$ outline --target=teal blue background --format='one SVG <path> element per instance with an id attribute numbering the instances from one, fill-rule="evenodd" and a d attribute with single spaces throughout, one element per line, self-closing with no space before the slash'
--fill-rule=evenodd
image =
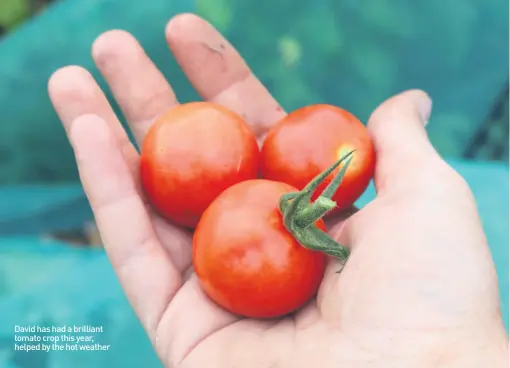
<path id="1" fill-rule="evenodd" d="M 419 3 L 411 0 L 342 0 L 259 0 L 236 1 L 232 0 L 154 0 L 142 2 L 131 0 L 63 0 L 0 41 L 0 366 L 8 368 L 155 367 L 160 366 L 145 335 L 127 302 L 103 251 L 91 248 L 81 249 L 62 242 L 44 240 L 43 234 L 80 228 L 93 218 L 79 182 L 71 149 L 47 96 L 46 83 L 52 72 L 63 65 L 78 64 L 89 69 L 112 98 L 90 57 L 90 45 L 101 32 L 114 28 L 128 29 L 136 36 L 171 83 L 183 102 L 198 98 L 167 49 L 163 31 L 168 19 L 179 12 L 194 11 L 211 21 L 239 50 L 258 76 L 287 110 L 317 102 L 326 102 L 347 108 L 365 121 L 376 106 L 390 95 L 409 88 L 422 88 L 434 99 L 434 110 L 428 129 L 432 143 L 468 181 L 475 195 L 497 269 L 505 324 L 508 332 L 508 287 L 509 200 L 508 162 L 463 161 L 460 157 L 467 142 L 488 113 L 495 98 L 508 78 L 508 2 L 503 0 L 449 2 L 434 0 Z M 112 351 L 100 353 L 12 353 L 12 329 L 14 324 L 105 324 L 104 343 L 112 344 Z M 359 201 L 359 206 L 367 203 L 375 195 L 371 187 Z M 493 134 L 501 134 L 495 127 Z"/>

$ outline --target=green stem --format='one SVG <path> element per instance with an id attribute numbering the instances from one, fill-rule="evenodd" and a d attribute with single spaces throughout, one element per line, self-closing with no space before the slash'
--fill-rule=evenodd
<path id="1" fill-rule="evenodd" d="M 352 160 L 353 156 L 352 155 L 347 158 L 347 159 L 344 166 L 342 166 L 338 173 L 328 185 L 321 195 L 322 196 L 331 199 L 335 193 L 338 189 L 346 172 L 347 168 L 350 164 Z"/>
<path id="2" fill-rule="evenodd" d="M 311 234 L 313 234 L 316 242 L 321 244 L 323 252 L 332 256 L 339 258 L 343 260 L 347 259 L 349 253 L 348 249 L 340 245 L 330 237 L 324 232 L 316 227 L 311 227 Z"/>
<path id="3" fill-rule="evenodd" d="M 289 201 L 296 198 L 298 196 L 299 192 L 290 192 L 292 193 L 288 193 L 281 196 L 279 203 L 279 208 L 281 213 L 284 214 L 287 209 L 289 205 Z"/>
<path id="4" fill-rule="evenodd" d="M 336 203 L 331 199 L 339 187 L 350 163 L 351 163 L 354 151 L 350 151 L 331 166 L 308 183 L 302 191 L 298 192 L 287 193 L 280 198 L 279 204 L 279 208 L 283 216 L 283 221 L 286 228 L 302 246 L 309 249 L 322 252 L 345 261 L 349 254 L 348 250 L 334 240 L 321 230 L 315 226 L 315 222 L 319 220 L 330 211 L 336 207 Z M 311 198 L 314 192 L 321 183 L 336 169 L 345 161 L 345 163 L 326 188 L 316 200 L 311 203 Z"/>
<path id="5" fill-rule="evenodd" d="M 309 192 L 313 192 L 326 178 L 328 176 L 336 169 L 346 160 L 348 159 L 354 154 L 355 150 L 353 150 L 343 156 L 327 169 L 315 177 L 312 181 L 307 184 L 303 190 L 304 191 Z M 347 166 L 346 164 L 344 167 Z"/>
<path id="6" fill-rule="evenodd" d="M 311 198 L 314 192 L 317 188 L 336 168 L 353 155 L 354 151 L 353 150 L 342 157 L 327 169 L 323 172 L 316 176 L 313 180 L 308 183 L 302 191 L 283 196 L 280 200 L 280 209 L 285 208 L 284 212 L 283 210 L 284 224 L 287 229 L 291 228 L 296 213 L 300 212 L 310 205 Z M 341 175 L 340 182 L 343 177 L 347 168 L 349 161 L 337 176 Z M 293 201 L 287 206 L 281 204 L 293 196 Z M 332 182 L 337 182 L 335 178 Z"/>
<path id="7" fill-rule="evenodd" d="M 314 223 L 320 219 L 330 211 L 336 207 L 336 203 L 330 199 L 320 196 L 317 200 L 306 207 L 301 211 L 295 213 L 294 221 L 298 224 L 298 226 L 304 228 Z"/>

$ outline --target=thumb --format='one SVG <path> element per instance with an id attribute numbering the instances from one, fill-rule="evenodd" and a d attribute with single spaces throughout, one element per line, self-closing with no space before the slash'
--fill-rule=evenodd
<path id="1" fill-rule="evenodd" d="M 407 193 L 406 188 L 412 188 L 417 181 L 422 181 L 424 171 L 440 161 L 439 156 L 429 141 L 425 128 L 431 113 L 432 101 L 425 92 L 418 90 L 410 90 L 392 97 L 381 104 L 372 114 L 367 125 L 374 142 L 377 158 L 374 180 L 378 196 L 392 192 L 400 196 Z M 365 224 L 360 224 L 363 218 L 362 213 L 352 212 L 333 216 L 328 219 L 328 228 L 331 236 L 344 246 L 351 248 L 353 227 L 363 229 Z"/>
<path id="2" fill-rule="evenodd" d="M 377 163 L 374 180 L 378 194 L 390 187 L 399 187 L 407 182 L 426 165 L 431 161 L 436 161 L 439 157 L 429 141 L 425 128 L 430 116 L 432 104 L 431 100 L 425 92 L 418 90 L 410 90 L 397 95 L 384 102 L 374 111 L 369 120 L 367 126 L 373 137 L 377 158 Z"/>

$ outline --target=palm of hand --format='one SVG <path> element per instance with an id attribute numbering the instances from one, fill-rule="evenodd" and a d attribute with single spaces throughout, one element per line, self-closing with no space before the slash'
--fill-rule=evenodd
<path id="1" fill-rule="evenodd" d="M 399 203 L 390 197 L 381 196 L 351 218 L 342 229 L 341 222 L 331 221 L 332 234 L 349 241 L 354 251 L 340 275 L 335 272 L 339 266 L 336 261 L 331 261 L 318 294 L 318 298 L 290 317 L 275 321 L 239 320 L 211 304 L 201 292 L 193 278 L 186 285 L 187 293 L 193 294 L 193 304 L 205 303 L 209 310 L 192 311 L 194 315 L 209 316 L 209 326 L 186 343 L 178 344 L 182 350 L 176 351 L 167 348 L 181 338 L 174 334 L 176 320 L 184 315 L 192 299 L 183 292 L 182 299 L 176 298 L 161 323 L 162 353 L 177 360 L 184 367 L 198 367 L 207 364 L 211 367 L 308 367 L 316 365 L 322 367 L 406 367 L 479 366 L 482 362 L 473 361 L 469 355 L 459 362 L 457 355 L 486 348 L 488 333 L 484 331 L 485 326 L 498 326 L 499 316 L 497 294 L 490 257 L 483 249 L 483 234 L 478 227 L 470 234 L 479 237 L 466 244 L 465 239 L 456 238 L 451 216 L 462 216 L 458 209 L 432 220 L 423 216 L 409 217 L 410 213 L 421 211 L 431 214 L 430 202 L 443 201 L 448 188 L 442 186 L 418 191 L 424 197 Z M 447 200 L 451 207 L 469 209 L 473 206 L 468 190 L 462 191 Z M 438 225 L 452 229 L 438 239 L 415 236 L 425 228 L 432 233 Z M 446 185 L 462 185 L 445 167 Z M 472 250 L 472 254 L 459 256 L 462 248 Z M 470 220 L 475 227 L 478 221 L 474 215 Z M 179 324 L 191 326 L 194 320 L 190 320 Z M 363 232 L 357 234 L 355 226 L 363 227 Z M 478 336 L 478 341 L 469 340 L 473 335 Z M 484 262 L 480 268 L 476 262 Z M 386 214 L 391 211 L 390 220 Z M 444 253 L 444 247 L 451 247 Z"/>
<path id="2" fill-rule="evenodd" d="M 121 283 L 163 362 L 170 367 L 310 367 L 316 365 L 322 367 L 409 367 L 466 366 L 455 359 L 466 351 L 485 351 L 493 335 L 502 336 L 494 271 L 472 198 L 464 182 L 437 156 L 427 140 L 418 111 L 427 98 L 422 92 L 412 91 L 389 100 L 374 113 L 369 123 L 378 151 L 378 165 L 376 175 L 377 199 L 343 223 L 334 219 L 330 225 L 332 235 L 352 249 L 351 257 L 341 274 L 334 273 L 340 265 L 331 262 L 316 299 L 292 316 L 276 321 L 241 320 L 217 307 L 202 293 L 194 276 L 183 276 L 190 265 L 190 234 L 166 223 L 145 205 L 138 181 L 138 156 L 99 88 L 88 73 L 81 68 L 69 67 L 56 73 L 50 81 L 50 95 L 68 133 L 76 155 L 82 181 L 92 206 L 107 251 Z M 204 99 L 221 103 L 243 115 L 260 137 L 284 114 L 273 99 L 251 73 L 235 50 L 209 25 L 195 16 L 185 15 L 174 19 L 166 30 L 169 43 L 179 63 Z M 172 89 L 131 36 L 119 31 L 105 34 L 96 42 L 93 52 L 97 65 L 109 84 L 137 140 L 141 142 L 153 118 L 178 102 Z M 395 130 L 388 134 L 388 124 Z M 455 347 L 445 352 L 450 343 Z"/>

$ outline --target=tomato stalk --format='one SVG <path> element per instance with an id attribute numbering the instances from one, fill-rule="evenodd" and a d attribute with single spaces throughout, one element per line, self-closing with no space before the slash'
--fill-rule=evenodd
<path id="1" fill-rule="evenodd" d="M 315 226 L 315 222 L 323 217 L 330 211 L 336 207 L 336 203 L 331 199 L 339 187 L 350 163 L 352 161 L 354 150 L 342 157 L 327 169 L 312 180 L 308 184 L 302 191 L 285 194 L 280 198 L 279 207 L 283 216 L 284 224 L 286 228 L 302 246 L 309 249 L 322 252 L 340 259 L 344 262 L 349 255 L 349 251 L 324 232 Z M 311 202 L 311 198 L 314 192 L 321 183 L 336 169 L 344 162 L 345 163 L 333 179 L 315 201 Z"/>

